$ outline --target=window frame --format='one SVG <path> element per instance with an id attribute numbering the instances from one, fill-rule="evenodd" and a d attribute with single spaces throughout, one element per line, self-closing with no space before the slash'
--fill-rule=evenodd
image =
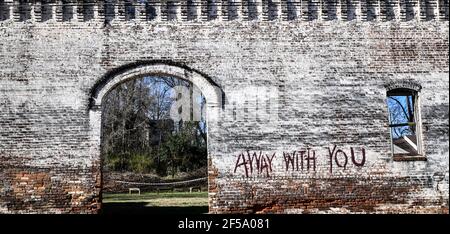
<path id="1" fill-rule="evenodd" d="M 426 161 L 427 159 L 424 152 L 424 146 L 422 132 L 421 104 L 421 94 L 420 96 L 421 86 L 415 87 L 407 86 L 393 85 L 391 88 L 387 87 L 386 98 L 386 106 L 388 113 L 388 126 L 390 137 L 390 145 L 391 155 L 394 161 Z M 391 112 L 389 108 L 388 102 L 389 96 L 396 96 L 391 94 L 397 91 L 400 93 L 406 91 L 411 93 L 414 100 L 413 112 L 414 118 L 414 122 L 410 122 L 399 124 L 391 124 Z M 417 150 L 417 154 L 414 155 L 406 154 L 395 153 L 394 148 L 394 138 L 392 128 L 399 126 L 409 126 L 411 125 L 415 125 L 415 131 Z"/>

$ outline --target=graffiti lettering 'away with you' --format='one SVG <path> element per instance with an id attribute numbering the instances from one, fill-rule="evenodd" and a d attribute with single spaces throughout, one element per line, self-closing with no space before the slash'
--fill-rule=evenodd
<path id="1" fill-rule="evenodd" d="M 243 171 L 246 177 L 257 175 L 261 175 L 269 177 L 273 171 L 273 163 L 277 157 L 277 153 L 270 154 L 266 154 L 261 151 L 257 152 L 246 151 L 246 152 L 241 153 L 237 156 L 234 169 L 234 174 L 240 170 Z M 356 149 L 351 146 L 348 151 L 336 147 L 328 147 L 327 163 L 328 163 L 329 172 L 333 174 L 333 169 L 340 168 L 346 170 L 350 164 L 356 167 L 364 167 L 366 160 L 366 156 L 365 149 L 363 148 Z M 316 171 L 317 165 L 317 155 L 315 150 L 308 148 L 309 149 L 287 152 L 282 152 L 282 164 L 286 172 L 291 171 Z"/>

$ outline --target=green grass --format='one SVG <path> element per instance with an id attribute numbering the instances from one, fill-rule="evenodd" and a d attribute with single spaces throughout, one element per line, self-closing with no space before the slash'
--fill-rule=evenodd
<path id="1" fill-rule="evenodd" d="M 208 192 L 162 192 L 158 194 L 155 192 L 149 192 L 145 193 L 141 193 L 141 195 L 124 193 L 120 194 L 113 194 L 103 193 L 103 213 L 122 213 L 154 214 L 199 214 L 208 212 Z"/>
<path id="2" fill-rule="evenodd" d="M 150 206 L 203 206 L 208 205 L 208 192 L 191 192 L 193 193 L 185 192 L 163 192 L 159 193 L 153 192 L 149 192 L 147 193 L 141 193 L 141 195 L 124 193 L 120 194 L 103 194 L 103 203 L 126 202 L 146 202 Z"/>

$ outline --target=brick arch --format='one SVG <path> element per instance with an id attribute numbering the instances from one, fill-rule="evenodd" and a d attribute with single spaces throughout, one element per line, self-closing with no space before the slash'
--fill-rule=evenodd
<path id="1" fill-rule="evenodd" d="M 386 90 L 389 91 L 397 89 L 409 89 L 418 92 L 420 92 L 422 88 L 421 84 L 415 81 L 409 80 L 401 80 L 397 81 L 394 81 L 389 83 L 385 85 Z"/>
<path id="2" fill-rule="evenodd" d="M 144 76 L 158 75 L 159 76 L 169 76 L 185 80 L 190 82 L 197 86 L 206 99 L 206 120 L 208 127 L 207 133 L 208 137 L 207 149 L 208 153 L 208 168 L 212 165 L 213 147 L 217 130 L 218 130 L 217 123 L 220 111 L 223 107 L 223 100 L 224 96 L 220 87 L 209 77 L 198 71 L 191 69 L 186 66 L 170 64 L 149 62 L 147 63 L 139 63 L 126 65 L 112 70 L 102 77 L 91 90 L 88 110 L 89 114 L 89 132 L 91 155 L 94 161 L 94 175 L 100 183 L 96 185 L 96 193 L 99 199 L 97 200 L 100 208 L 101 202 L 102 178 L 101 173 L 102 169 L 101 160 L 101 132 L 102 110 L 101 106 L 104 98 L 109 92 L 124 82 Z M 215 181 L 214 177 L 208 174 L 208 187 Z"/>
<path id="3" fill-rule="evenodd" d="M 208 76 L 184 65 L 167 62 L 156 61 L 156 62 L 148 61 L 150 62 L 140 62 L 126 65 L 113 69 L 100 79 L 91 90 L 90 97 L 89 109 L 95 109 L 100 106 L 105 95 L 118 85 L 129 80 L 147 75 L 170 76 L 189 81 L 198 87 L 207 100 L 207 106 L 215 106 L 219 107 L 222 106 L 223 100 L 223 93 L 220 87 Z"/>

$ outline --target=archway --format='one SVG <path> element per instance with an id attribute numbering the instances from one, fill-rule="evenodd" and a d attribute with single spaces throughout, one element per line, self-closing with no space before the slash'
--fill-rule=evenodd
<path id="1" fill-rule="evenodd" d="M 215 82 L 207 76 L 197 71 L 186 66 L 172 63 L 162 62 L 139 62 L 134 64 L 130 64 L 120 67 L 109 72 L 99 80 L 91 91 L 89 109 L 90 136 L 92 161 L 94 162 L 95 173 L 97 182 L 95 187 L 99 200 L 97 201 L 101 210 L 102 194 L 102 171 L 101 148 L 102 106 L 106 95 L 112 90 L 123 83 L 138 77 L 151 76 L 172 77 L 190 82 L 200 90 L 206 100 L 206 123 L 208 127 L 207 136 L 211 140 L 211 129 L 215 128 L 217 120 L 223 101 L 223 94 L 221 90 Z M 208 141 L 207 148 L 208 163 L 211 161 L 211 141 Z M 208 184 L 210 183 L 210 179 L 208 179 Z"/>

